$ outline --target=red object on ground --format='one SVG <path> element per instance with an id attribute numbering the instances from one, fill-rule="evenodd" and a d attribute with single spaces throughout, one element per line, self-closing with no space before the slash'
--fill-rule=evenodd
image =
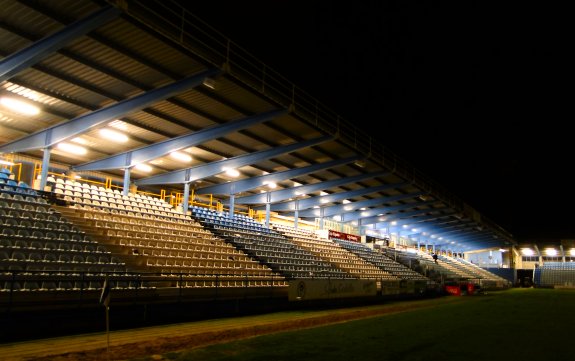
<path id="1" fill-rule="evenodd" d="M 447 293 L 452 295 L 461 296 L 461 290 L 459 285 L 451 285 L 453 286 L 448 285 L 446 287 L 445 285 L 445 290 Z"/>

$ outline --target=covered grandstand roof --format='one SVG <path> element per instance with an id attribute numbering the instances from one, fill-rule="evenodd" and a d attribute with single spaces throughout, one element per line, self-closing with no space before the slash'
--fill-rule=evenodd
<path id="1" fill-rule="evenodd" d="M 4 13 L 0 27 L 0 98 L 0 158 L 6 160 L 50 164 L 50 168 L 76 173 L 86 177 L 111 177 L 127 191 L 130 185 L 197 195 L 212 195 L 227 207 L 249 206 L 254 209 L 312 220 L 320 218 L 352 225 L 363 233 L 382 236 L 394 233 L 418 242 L 463 251 L 515 245 L 513 236 L 445 189 L 427 178 L 369 135 L 266 66 L 241 47 L 175 4 L 162 1 L 114 1 L 66 0 L 51 2 L 23 1 L 1 1 Z M 37 107 L 27 109 L 10 107 L 16 100 Z M 41 182 L 46 182 L 48 167 L 42 167 Z M 236 169 L 240 173 L 232 176 L 225 171 Z"/>

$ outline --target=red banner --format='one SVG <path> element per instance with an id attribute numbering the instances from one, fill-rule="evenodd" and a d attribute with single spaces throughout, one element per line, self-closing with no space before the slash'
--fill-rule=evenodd
<path id="1" fill-rule="evenodd" d="M 335 239 L 351 241 L 361 243 L 361 236 L 344 233 L 331 230 L 329 230 L 328 235 L 329 239 Z"/>

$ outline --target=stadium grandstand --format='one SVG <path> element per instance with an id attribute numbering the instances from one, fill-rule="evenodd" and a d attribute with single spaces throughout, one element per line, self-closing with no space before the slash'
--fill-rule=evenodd
<path id="1" fill-rule="evenodd" d="M 3 12 L 0 35 L 0 306 L 3 339 L 31 336 L 30 324 L 41 335 L 56 320 L 68 320 L 78 330 L 100 315 L 102 289 L 110 286 L 110 307 L 123 316 L 126 325 L 173 321 L 218 315 L 262 312 L 328 300 L 352 300 L 368 303 L 388 299 L 441 294 L 445 285 L 470 285 L 483 289 L 505 289 L 525 278 L 543 286 L 572 285 L 575 272 L 565 244 L 552 256 L 546 256 L 532 245 L 520 245 L 508 232 L 414 168 L 368 134 L 337 114 L 187 11 L 166 1 L 118 1 L 70 0 L 50 1 L 1 1 Z"/>

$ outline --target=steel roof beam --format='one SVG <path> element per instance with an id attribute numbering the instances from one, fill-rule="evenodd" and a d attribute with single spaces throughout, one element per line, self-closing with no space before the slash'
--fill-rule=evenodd
<path id="1" fill-rule="evenodd" d="M 384 207 L 369 209 L 362 211 L 353 212 L 342 215 L 341 222 L 348 222 L 358 220 L 362 218 L 373 217 L 386 217 L 395 213 L 388 214 L 384 214 L 387 213 L 394 212 L 402 210 L 415 208 L 418 207 L 429 206 L 440 202 L 436 201 L 428 201 L 419 203 L 417 202 L 409 203 L 393 206 Z M 435 208 L 428 208 L 427 211 L 433 211 Z"/>
<path id="2" fill-rule="evenodd" d="M 297 209 L 308 209 L 316 207 L 314 206 L 319 206 L 349 198 L 379 192 L 390 189 L 396 189 L 406 185 L 406 183 L 398 183 L 394 184 L 387 184 L 379 186 L 365 188 L 343 192 L 338 192 L 323 196 L 305 198 L 297 200 Z M 272 204 L 272 210 L 275 210 Z"/>
<path id="3" fill-rule="evenodd" d="M 305 167 L 292 169 L 249 178 L 232 182 L 214 185 L 196 189 L 195 194 L 235 194 L 253 189 L 270 183 L 271 182 L 279 182 L 318 171 L 335 167 L 355 161 L 361 158 L 360 156 L 355 156 L 342 159 L 337 159 L 332 161 L 314 164 Z M 266 196 L 261 194 L 262 201 L 255 203 L 265 203 Z"/>
<path id="4" fill-rule="evenodd" d="M 364 195 L 382 191 L 390 189 L 396 189 L 402 186 L 406 185 L 406 183 L 398 183 L 396 184 L 388 184 L 375 187 L 364 188 L 350 191 L 334 193 L 328 195 L 316 197 L 303 198 L 298 200 L 297 209 L 309 209 L 318 206 L 352 197 Z M 274 206 L 271 206 L 272 210 L 276 210 Z"/>
<path id="5" fill-rule="evenodd" d="M 454 233 L 460 232 L 471 229 L 473 227 L 467 226 L 463 224 L 451 225 L 452 221 L 448 222 L 435 223 L 435 225 L 430 225 L 425 227 L 421 227 L 414 226 L 418 231 L 413 231 L 402 228 L 398 228 L 397 226 L 388 226 L 389 229 L 399 232 L 403 236 L 414 236 L 419 235 L 427 237 L 430 239 L 437 239 L 438 234 L 439 235 L 447 237 L 452 237 Z M 434 230 L 445 230 L 441 233 L 435 233 Z M 432 234 L 434 238 L 431 237 Z"/>
<path id="6" fill-rule="evenodd" d="M 245 118 L 220 125 L 213 126 L 197 131 L 156 143 L 141 147 L 137 149 L 118 154 L 105 158 L 73 167 L 75 171 L 119 169 L 129 167 L 152 160 L 170 153 L 176 151 L 201 144 L 210 140 L 218 138 L 235 131 L 249 127 L 256 124 L 264 122 L 286 113 L 286 110 L 276 110 Z"/>
<path id="7" fill-rule="evenodd" d="M 219 161 L 217 161 L 198 166 L 140 179 L 133 182 L 138 185 L 173 184 L 183 184 L 215 175 L 224 172 L 226 168 L 235 168 L 256 163 L 256 162 L 301 149 L 328 141 L 334 139 L 331 135 L 317 138 L 284 146 L 273 148 L 267 150 L 250 153 Z"/>
<path id="8" fill-rule="evenodd" d="M 37 63 L 50 54 L 56 51 L 75 39 L 86 34 L 104 24 L 116 18 L 122 12 L 118 8 L 111 6 L 107 6 L 84 18 L 69 25 L 57 32 L 42 39 L 37 41 L 29 46 L 5 58 L 0 61 L 0 82 L 7 80 L 22 70 L 27 68 Z"/>
<path id="9" fill-rule="evenodd" d="M 337 179 L 299 186 L 261 194 L 236 198 L 236 203 L 245 204 L 263 204 L 267 202 L 275 203 L 287 200 L 291 198 L 296 198 L 308 193 L 325 190 L 326 189 L 364 180 L 388 175 L 391 172 L 383 171 L 381 172 L 360 174 L 360 175 Z M 295 210 L 294 202 L 277 203 L 273 205 L 272 210 Z M 264 210 L 266 206 L 258 206 L 253 209 L 260 210 Z"/>
<path id="10" fill-rule="evenodd" d="M 446 236 L 452 237 L 454 233 L 465 231 L 465 234 L 469 234 L 468 230 L 476 229 L 476 224 L 472 221 L 464 221 L 456 224 L 448 225 L 447 224 L 436 227 L 432 230 L 425 231 L 436 238 Z"/>
<path id="11" fill-rule="evenodd" d="M 90 113 L 53 126 L 0 146 L 0 153 L 5 152 L 21 152 L 43 148 L 47 148 L 67 139 L 74 137 L 93 128 L 132 112 L 142 109 L 152 104 L 176 95 L 186 90 L 202 84 L 203 80 L 220 72 L 218 69 L 210 69 L 165 86 L 117 103 Z"/>
<path id="12" fill-rule="evenodd" d="M 387 228 L 392 229 L 397 229 L 404 226 L 409 226 L 409 228 L 414 228 L 421 229 L 426 227 L 420 224 L 425 222 L 440 220 L 440 219 L 452 216 L 456 212 L 450 212 L 439 214 L 435 214 L 418 217 L 412 218 L 403 219 L 399 221 L 395 221 L 395 224 L 392 226 L 387 223 L 389 222 L 376 222 L 379 223 L 383 223 L 387 224 Z M 362 225 L 364 225 L 364 221 L 362 218 L 361 221 Z M 428 225 L 427 227 L 433 227 L 433 225 Z M 400 228 L 399 231 L 400 231 L 405 228 Z"/>
<path id="13" fill-rule="evenodd" d="M 348 198 L 379 192 L 390 189 L 396 189 L 406 185 L 406 183 L 397 183 L 395 184 L 387 184 L 379 186 L 373 187 L 368 187 L 349 191 L 332 193 L 324 196 L 304 198 L 297 200 L 298 204 L 297 209 L 306 209 L 315 207 L 315 206 L 334 202 L 342 200 Z M 266 196 L 266 192 L 261 195 Z"/>
<path id="14" fill-rule="evenodd" d="M 502 240 L 494 239 L 489 235 L 478 235 L 471 237 L 452 237 L 456 242 L 456 244 L 449 243 L 445 242 L 439 243 L 435 243 L 436 246 L 441 247 L 456 247 L 463 248 L 470 245 L 472 243 L 481 244 L 484 248 L 495 247 L 499 247 Z"/>
<path id="15" fill-rule="evenodd" d="M 368 207 L 378 205 L 384 203 L 417 197 L 423 194 L 423 192 L 413 192 L 415 193 L 404 194 L 387 197 L 379 197 L 372 199 L 361 201 L 319 208 L 306 209 L 298 212 L 298 217 L 308 217 L 312 218 L 321 217 L 330 217 L 356 211 L 357 210 L 364 207 Z M 294 215 L 291 212 L 286 215 Z"/>
<path id="16" fill-rule="evenodd" d="M 338 192 L 325 195 L 317 197 L 302 199 L 299 204 L 305 206 L 308 200 L 314 202 L 310 202 L 310 206 L 313 207 L 319 205 L 341 201 L 350 198 L 367 195 L 392 189 L 397 189 L 406 186 L 410 183 L 402 182 L 400 183 L 395 183 L 385 184 L 378 186 L 373 187 L 369 187 L 353 190 L 342 192 Z"/>
<path id="17" fill-rule="evenodd" d="M 376 216 L 370 217 L 366 216 L 360 218 L 360 225 L 367 225 L 376 223 L 389 222 L 396 219 L 405 220 L 406 217 L 411 217 L 432 212 L 441 211 L 445 210 L 445 208 L 436 208 L 432 209 L 422 209 L 416 210 L 409 212 L 400 213 L 384 216 Z M 406 220 L 415 220 L 418 218 L 410 218 Z M 452 214 L 452 212 L 448 214 Z"/>

